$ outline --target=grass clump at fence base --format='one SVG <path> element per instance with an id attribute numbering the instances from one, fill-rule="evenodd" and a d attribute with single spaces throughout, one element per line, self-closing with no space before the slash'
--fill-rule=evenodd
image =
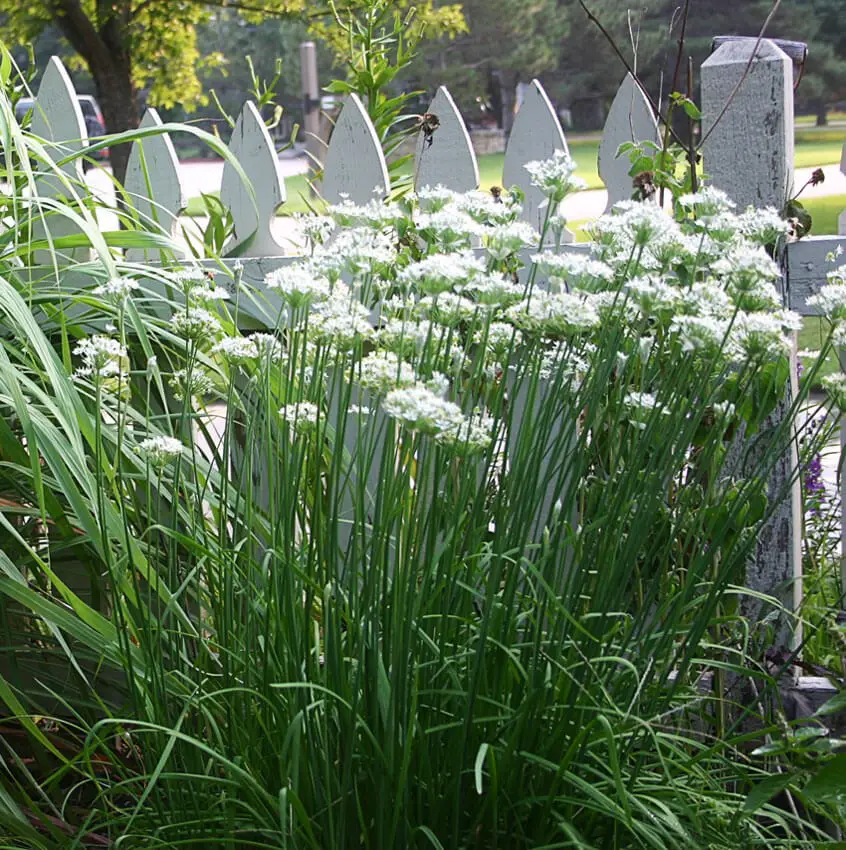
<path id="1" fill-rule="evenodd" d="M 735 216 L 715 190 L 687 199 L 673 220 L 651 204 L 627 204 L 594 226 L 594 255 L 557 254 L 557 204 L 572 187 L 572 164 L 561 154 L 530 169 L 550 200 L 535 228 L 519 220 L 520 198 L 432 190 L 396 203 L 343 204 L 309 221 L 311 257 L 273 270 L 257 288 L 244 278 L 254 266 L 172 263 L 150 268 L 120 258 L 76 203 L 16 194 L 0 291 L 0 479 L 3 533 L 0 585 L 6 651 L 0 665 L 6 762 L 0 820 L 12 847 L 340 848 L 737 847 L 825 841 L 818 819 L 840 817 L 826 778 L 843 758 L 813 744 L 768 709 L 778 675 L 764 664 L 771 626 L 748 623 L 741 614 L 743 572 L 761 526 L 786 493 L 765 494 L 767 478 L 791 444 L 799 399 L 778 425 L 766 419 L 784 395 L 793 315 L 781 309 L 773 283 L 778 271 L 764 249 L 783 229 L 774 215 Z M 96 259 L 33 267 L 34 251 L 51 247 L 27 221 L 33 212 L 46 230 L 72 220 L 82 232 L 53 241 L 54 257 L 85 244 L 97 247 Z M 129 213 L 120 246 L 175 248 L 165 235 L 138 232 Z M 260 333 L 240 333 L 260 315 L 267 317 Z"/>

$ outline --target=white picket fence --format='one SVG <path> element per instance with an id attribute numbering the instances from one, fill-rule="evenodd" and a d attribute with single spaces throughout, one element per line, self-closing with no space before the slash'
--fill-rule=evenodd
<path id="1" fill-rule="evenodd" d="M 701 67 L 705 170 L 711 183 L 725 190 L 742 208 L 747 205 L 783 207 L 793 190 L 793 71 L 790 59 L 772 42 L 750 39 L 722 44 Z M 292 260 L 274 237 L 272 223 L 287 197 L 274 146 L 254 103 L 245 103 L 228 146 L 234 162 L 225 162 L 219 197 L 233 217 L 236 243 L 252 237 L 247 250 L 240 255 L 245 281 L 260 288 L 266 272 Z M 346 197 L 359 204 L 389 192 L 388 170 L 373 127 L 359 98 L 350 95 L 342 109 L 325 154 L 321 194 L 331 203 Z M 133 144 L 125 186 L 141 214 L 174 236 L 186 199 L 181 184 L 177 157 L 169 132 L 155 133 L 162 124 L 155 110 L 149 109 L 140 125 L 154 133 Z M 525 194 L 523 217 L 538 228 L 540 224 L 542 196 L 530 183 L 523 164 L 568 148 L 566 138 L 542 85 L 534 80 L 517 115 L 506 149 L 501 185 L 519 187 Z M 415 187 L 440 185 L 463 192 L 479 187 L 479 168 L 465 125 L 447 89 L 440 88 L 428 110 L 440 119 L 430 143 L 419 136 L 414 163 Z M 632 194 L 629 158 L 615 156 L 621 142 L 659 140 L 658 124 L 647 100 L 630 76 L 621 84 L 610 111 L 599 148 L 598 172 L 608 192 L 608 207 Z M 789 585 L 793 604 L 801 593 L 801 508 L 797 487 L 793 495 L 763 531 L 747 582 L 764 593 Z M 31 131 L 54 144 L 55 161 L 87 146 L 85 127 L 71 81 L 59 59 L 52 58 L 38 92 Z M 802 314 L 811 314 L 805 299 L 825 282 L 826 254 L 841 245 L 846 251 L 846 236 L 808 238 L 787 246 L 784 259 L 784 303 Z M 831 689 L 825 680 L 806 679 L 802 686 L 825 698 Z M 772 486 L 789 479 L 796 458 L 786 458 Z M 63 166 L 70 176 L 82 181 L 81 165 L 78 160 Z M 273 318 L 257 305 L 251 319 L 258 324 Z M 575 246 L 570 233 L 563 250 L 587 250 L 585 245 Z M 135 251 L 125 259 L 142 259 Z M 840 230 L 846 234 L 846 212 Z"/>

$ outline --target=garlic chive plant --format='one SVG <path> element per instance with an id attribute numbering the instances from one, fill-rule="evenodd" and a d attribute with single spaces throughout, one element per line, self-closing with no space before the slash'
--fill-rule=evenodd
<path id="1" fill-rule="evenodd" d="M 570 158 L 561 153 L 528 169 L 549 200 L 541 234 L 521 221 L 519 195 L 425 189 L 394 203 L 340 204 L 305 222 L 309 256 L 270 272 L 263 287 L 282 307 L 262 332 L 241 333 L 240 304 L 253 297 L 238 268 L 211 281 L 202 268 L 125 266 L 117 256 L 84 293 L 69 294 L 56 270 L 52 298 L 32 298 L 13 262 L 0 275 L 0 483 L 3 489 L 0 594 L 7 652 L 0 668 L 0 697 L 8 712 L 0 819 L 7 846 L 161 848 L 604 848 L 815 846 L 842 813 L 834 802 L 803 791 L 837 746 L 754 756 L 750 733 L 780 735 L 786 722 L 768 710 L 777 684 L 760 648 L 768 636 L 743 621 L 737 604 L 756 533 L 785 493 L 766 493 L 769 474 L 793 442 L 800 396 L 781 425 L 766 422 L 786 386 L 795 315 L 782 308 L 769 248 L 785 231 L 774 212 L 738 213 L 723 194 L 710 188 L 680 199 L 673 217 L 652 204 L 624 203 L 595 224 L 591 254 L 559 253 L 560 202 L 576 187 Z M 726 705 L 741 698 L 708 686 L 727 667 L 760 697 L 737 708 L 746 726 L 733 726 Z M 838 324 L 846 316 L 842 268 L 817 298 Z"/>

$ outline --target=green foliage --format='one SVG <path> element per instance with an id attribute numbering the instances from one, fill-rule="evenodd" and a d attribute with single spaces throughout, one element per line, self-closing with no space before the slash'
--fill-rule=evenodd
<path id="1" fill-rule="evenodd" d="M 290 116 L 298 116 L 302 98 L 299 45 L 310 38 L 306 20 L 272 17 L 256 22 L 248 21 L 232 9 L 223 9 L 210 21 L 198 28 L 198 40 L 203 46 L 204 54 L 221 54 L 224 58 L 223 63 L 199 72 L 200 83 L 213 102 L 192 111 L 192 118 L 220 119 L 222 114 L 235 119 L 247 98 L 255 99 L 259 87 Z M 318 51 L 318 75 L 321 80 L 332 78 L 333 60 L 329 49 L 320 44 Z M 262 112 L 269 121 L 273 116 L 273 108 L 269 102 Z M 183 114 L 174 112 L 174 118 L 183 119 Z M 243 59 L 250 56 L 249 66 Z"/>
<path id="2" fill-rule="evenodd" d="M 657 193 L 663 197 L 664 191 L 668 191 L 673 199 L 694 190 L 694 179 L 702 180 L 703 175 L 693 173 L 690 167 L 688 150 L 675 142 L 663 146 L 651 141 L 637 142 L 628 142 L 621 144 L 617 152 L 617 156 L 628 156 L 632 165 L 629 172 L 633 179 L 633 197 L 640 200 L 650 199 Z"/>
<path id="3" fill-rule="evenodd" d="M 515 85 L 520 80 L 528 81 L 534 76 L 547 75 L 556 68 L 563 40 L 568 31 L 572 16 L 569 7 L 546 0 L 530 3 L 505 0 L 464 0 L 461 7 L 467 23 L 466 30 L 447 40 L 434 41 L 426 45 L 410 76 L 431 93 L 439 84 L 448 86 L 464 116 L 471 120 L 498 121 L 503 110 L 507 121 L 513 102 Z"/>
<path id="4" fill-rule="evenodd" d="M 448 26 L 451 35 L 465 26 L 459 13 L 452 23 L 436 24 L 424 8 L 410 7 L 404 10 L 391 0 L 375 0 L 369 3 L 339 10 L 333 2 L 331 6 L 334 16 L 334 29 L 323 30 L 323 35 L 333 43 L 340 41 L 336 48 L 346 70 L 346 79 L 335 79 L 326 87 L 327 91 L 339 94 L 356 93 L 363 101 L 389 164 L 389 172 L 394 190 L 407 189 L 410 183 L 402 168 L 412 160 L 412 155 L 392 156 L 405 139 L 417 132 L 422 120 L 420 114 L 408 114 L 408 109 L 423 92 L 405 90 L 397 85 L 398 80 L 413 62 L 420 45 L 435 26 Z M 438 9 L 442 15 L 458 6 Z"/>

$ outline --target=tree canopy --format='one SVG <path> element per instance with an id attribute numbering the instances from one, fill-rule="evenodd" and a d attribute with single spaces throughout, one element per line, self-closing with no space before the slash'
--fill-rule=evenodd
<path id="1" fill-rule="evenodd" d="M 596 125 L 626 71 L 611 41 L 657 97 L 670 92 L 684 4 L 675 0 L 640 0 L 636 5 L 613 0 L 584 0 L 584 4 L 602 25 L 604 34 L 589 18 L 580 0 L 464 0 L 463 7 L 469 27 L 468 35 L 431 45 L 426 52 L 426 68 L 417 73 L 434 83 L 447 82 L 466 115 L 474 114 L 480 101 L 496 111 L 500 104 L 491 103 L 492 81 L 502 81 L 503 95 L 517 83 L 539 75 L 553 100 L 571 107 L 584 128 Z M 783 0 L 765 29 L 768 37 L 803 41 L 809 44 L 809 56 L 797 98 L 805 106 L 815 99 L 833 99 L 846 90 L 846 17 L 843 13 L 843 0 Z M 714 35 L 757 35 L 773 9 L 773 0 L 692 0 L 689 6 L 684 53 L 693 57 L 695 70 L 708 55 Z"/>
<path id="2" fill-rule="evenodd" d="M 244 55 L 252 55 L 259 77 L 271 77 L 277 55 L 284 62 L 277 93 L 279 100 L 293 103 L 299 96 L 298 42 L 309 34 L 321 39 L 322 80 L 333 66 L 340 75 L 358 60 L 350 54 L 344 23 L 375 0 L 352 0 L 339 7 L 334 0 L 322 0 L 318 6 L 297 0 L 0 0 L 0 31 L 7 41 L 29 42 L 50 27 L 58 29 L 74 51 L 77 64 L 86 67 L 95 83 L 109 133 L 134 128 L 140 117 L 138 91 L 143 90 L 148 104 L 190 111 L 206 102 L 209 87 L 216 89 L 227 112 L 236 113 L 249 88 Z M 683 5 L 674 0 L 641 0 L 634 8 L 615 0 L 464 0 L 459 2 L 397 0 L 393 5 L 400 15 L 414 8 L 416 22 L 425 24 L 427 40 L 402 84 L 432 92 L 441 82 L 448 85 L 465 115 L 480 120 L 493 118 L 508 128 L 516 84 L 538 75 L 555 101 L 571 108 L 583 127 L 597 126 L 625 71 L 611 40 L 657 96 L 669 93 Z M 843 0 L 782 0 L 765 34 L 809 43 L 809 58 L 797 97 L 801 106 L 816 109 L 824 119 L 826 103 L 846 97 L 846 17 L 842 13 Z M 697 69 L 710 50 L 712 37 L 719 34 L 756 35 L 773 8 L 772 0 L 691 0 L 684 47 Z M 112 152 L 116 175 L 123 176 L 128 152 L 116 146 Z M 606 29 L 604 34 L 586 16 L 585 4 Z"/>
<path id="3" fill-rule="evenodd" d="M 108 133 L 118 133 L 137 126 L 140 119 L 138 89 L 147 89 L 147 103 L 167 107 L 178 105 L 190 110 L 206 99 L 199 74 L 225 62 L 224 50 L 208 50 L 198 43 L 198 29 L 226 18 L 222 8 L 236 10 L 248 24 L 272 17 L 304 20 L 315 26 L 330 43 L 338 40 L 337 12 L 332 4 L 315 8 L 302 0 L 247 0 L 243 3 L 227 0 L 22 0 L 0 0 L 0 30 L 7 41 L 32 42 L 49 26 L 56 26 L 94 79 Z M 435 34 L 446 33 L 462 22 L 459 5 L 438 5 L 432 0 L 416 4 L 417 18 L 425 20 Z M 111 147 L 112 166 L 119 180 L 124 176 L 129 152 L 126 145 Z M 344 8 L 347 14 L 365 1 L 358 0 Z M 410 6 L 409 0 L 403 0 L 398 5 Z"/>

